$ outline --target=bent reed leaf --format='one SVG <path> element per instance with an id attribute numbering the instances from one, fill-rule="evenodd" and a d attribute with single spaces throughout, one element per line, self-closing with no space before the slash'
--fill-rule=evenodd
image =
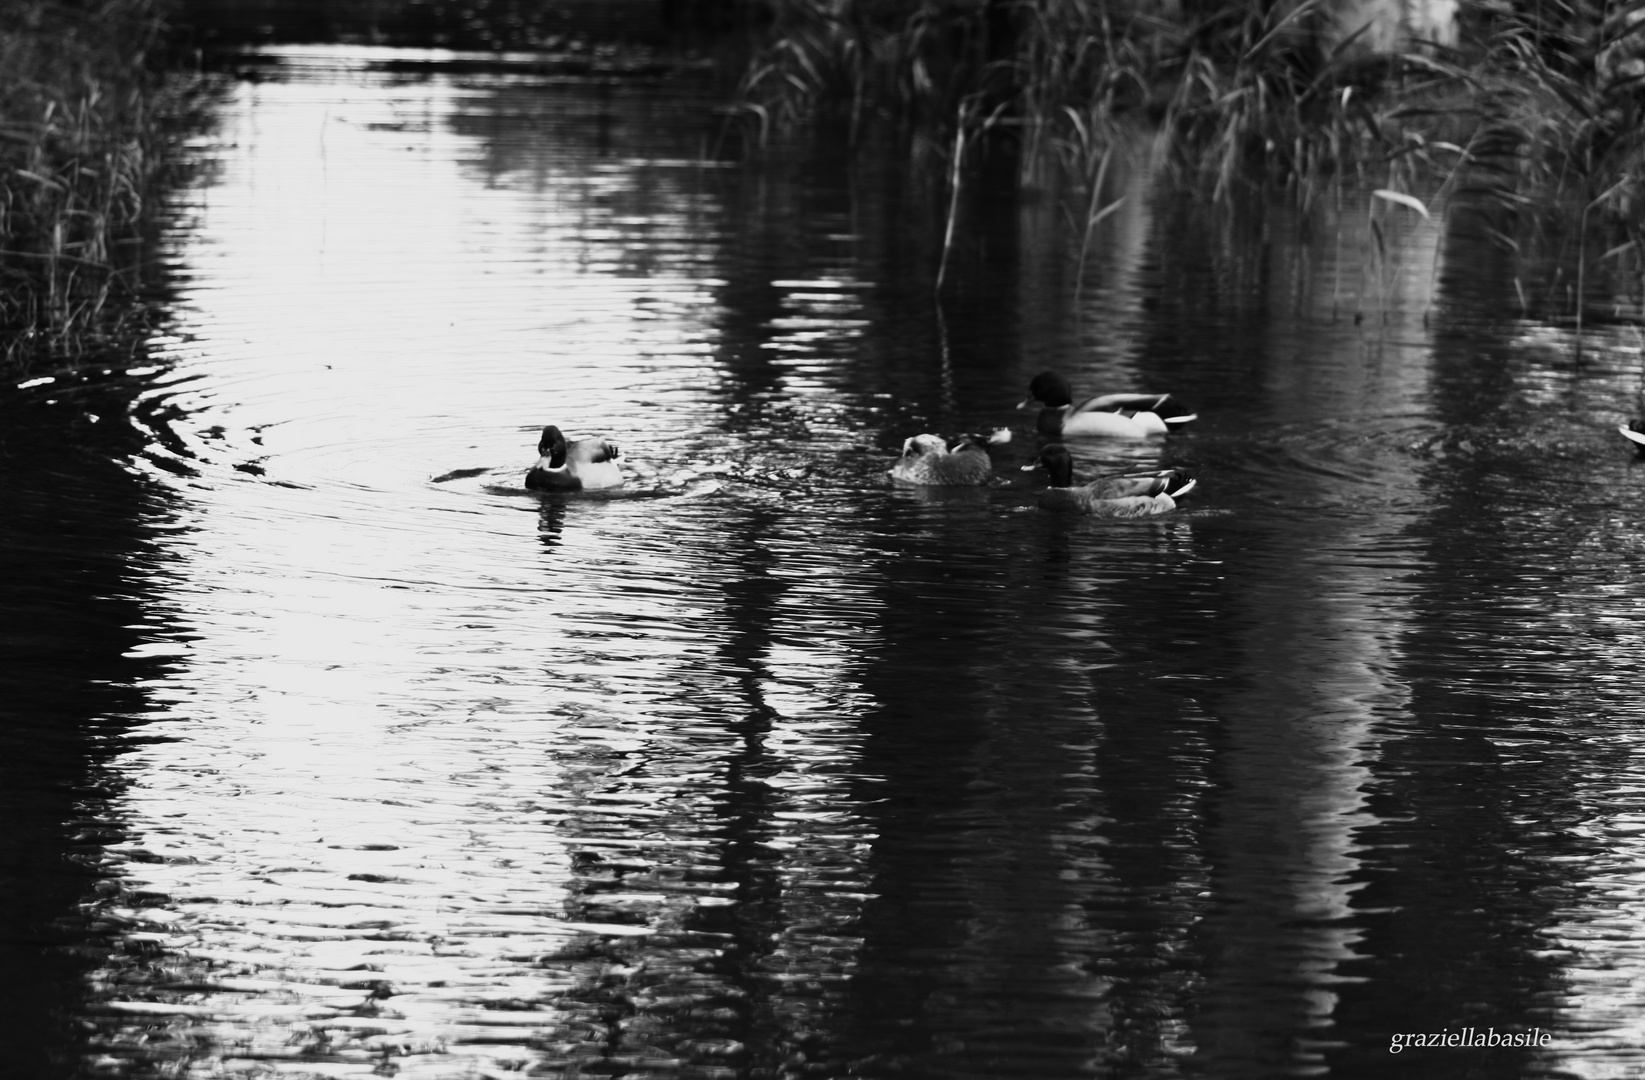
<path id="1" fill-rule="evenodd" d="M 1426 220 L 1431 219 L 1430 213 L 1421 200 L 1404 193 L 1388 189 L 1378 189 L 1372 192 L 1375 197 L 1404 206 L 1417 212 Z"/>

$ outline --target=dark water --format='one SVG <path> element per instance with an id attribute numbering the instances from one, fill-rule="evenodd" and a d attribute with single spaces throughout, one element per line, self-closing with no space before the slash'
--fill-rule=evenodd
<path id="1" fill-rule="evenodd" d="M 6 664 L 0 778 L 5 1047 L 14 1076 L 248 1077 L 912 1077 L 1631 1076 L 1645 1070 L 1645 742 L 1640 736 L 1642 470 L 1615 431 L 1641 384 L 1633 331 L 1570 331 L 1519 319 L 1511 264 L 1452 220 L 1347 198 L 1302 218 L 1273 206 L 1218 212 L 1165 194 L 1139 158 L 1085 260 L 1056 190 L 968 203 L 941 305 L 931 301 L 941 227 L 915 173 L 863 164 L 820 142 L 741 167 L 690 81 L 444 64 L 436 54 L 290 49 L 227 103 L 169 233 L 173 328 L 142 359 L 0 392 Z M 1172 389 L 1199 406 L 1200 421 L 1168 442 L 1076 446 L 1081 470 L 1182 464 L 1201 480 L 1182 514 L 1137 523 L 1062 518 L 1034 505 L 1030 415 L 1011 408 L 1044 367 L 1086 389 Z M 949 492 L 891 488 L 883 474 L 906 436 L 1008 425 L 997 487 Z M 617 440 L 630 484 L 614 495 L 538 497 L 518 488 L 542 424 Z M 1396 1033 L 1545 1033 L 1540 1047 L 1388 1050 Z"/>

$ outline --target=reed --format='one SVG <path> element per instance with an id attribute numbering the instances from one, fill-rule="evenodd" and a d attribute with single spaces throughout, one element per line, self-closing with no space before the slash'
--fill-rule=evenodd
<path id="1" fill-rule="evenodd" d="M 1488 233 L 1530 269 L 1543 268 L 1540 287 L 1516 279 L 1526 309 L 1573 310 L 1580 325 L 1592 279 L 1608 276 L 1620 284 L 1610 292 L 1633 292 L 1645 271 L 1645 229 L 1640 222 L 1645 203 L 1645 1 L 1616 4 L 1550 3 L 1546 13 L 1499 12 L 1482 30 L 1477 122 L 1466 150 L 1468 178 L 1458 191 Z M 1643 317 L 1638 304 L 1628 317 L 1637 320 Z"/>
<path id="2" fill-rule="evenodd" d="M 1020 130 L 1027 144 L 1100 153 L 1107 134 L 1142 120 L 1155 127 L 1177 165 L 1225 187 L 1234 174 L 1265 174 L 1289 181 L 1395 157 L 1427 160 L 1434 140 L 1456 146 L 1472 130 L 1495 127 L 1482 146 L 1511 139 L 1547 162 L 1591 172 L 1599 156 L 1637 158 L 1645 131 L 1645 1 L 1549 0 L 1545 3 L 1474 5 L 1469 47 L 1368 50 L 1361 39 L 1369 27 L 1346 27 L 1327 0 L 1146 3 L 1133 0 L 770 0 L 774 15 L 762 48 L 742 79 L 741 101 L 766 134 L 829 114 L 882 123 L 945 146 L 965 118 L 1003 120 Z"/>
<path id="3" fill-rule="evenodd" d="M 163 21 L 157 0 L 13 0 L 0 6 L 0 343 L 0 362 L 15 372 L 50 357 L 83 355 L 128 334 L 140 315 L 141 234 L 165 157 L 162 151 L 181 106 L 179 92 L 147 69 L 148 58 L 162 43 Z"/>
<path id="4" fill-rule="evenodd" d="M 1225 199 L 1235 186 L 1289 186 L 1304 204 L 1340 182 L 1396 193 L 1428 192 L 1477 213 L 1487 231 L 1505 245 L 1562 268 L 1547 279 L 1576 283 L 1578 297 L 1597 273 L 1639 284 L 1645 274 L 1645 0 L 1550 0 L 1464 4 L 1460 44 L 1368 47 L 1364 27 L 1344 26 L 1333 0 L 1174 0 L 769 0 L 774 14 L 768 37 L 743 79 L 741 101 L 761 140 L 827 117 L 848 117 L 854 135 L 871 123 L 904 136 L 913 160 L 941 160 L 935 184 L 948 205 L 944 257 L 953 240 L 959 186 L 967 182 L 963 159 L 989 136 L 1017 139 L 1024 181 L 1070 176 L 1087 191 L 1070 217 L 1088 231 L 1100 212 L 1102 167 L 1115 145 L 1149 132 L 1156 168 L 1181 184 Z"/>
<path id="5" fill-rule="evenodd" d="M 740 97 L 761 141 L 829 116 L 847 116 L 854 134 L 870 123 L 907 135 L 911 146 L 953 148 L 943 170 L 954 184 L 965 181 L 957 154 L 979 144 L 985 129 L 1017 139 L 1025 171 L 1056 169 L 1090 183 L 1117 142 L 1132 141 L 1140 129 L 1155 132 L 1155 161 L 1187 183 L 1207 185 L 1220 197 L 1236 183 L 1280 181 L 1306 193 L 1328 178 L 1369 166 L 1385 188 L 1424 161 L 1438 125 L 1422 123 L 1468 98 L 1470 72 L 1430 50 L 1369 54 L 1332 19 L 1324 0 L 1164 4 L 1137 0 L 773 0 L 774 19 L 766 43 L 744 77 Z"/>
<path id="6" fill-rule="evenodd" d="M 765 45 L 744 79 L 743 101 L 767 126 L 802 123 L 825 113 L 849 113 L 854 119 L 889 120 L 906 130 L 947 128 L 969 100 L 987 105 L 973 114 L 986 116 L 1003 105 L 1028 142 L 1049 145 L 1141 119 L 1162 124 L 1183 159 L 1203 160 L 1209 148 L 1215 172 L 1263 154 L 1290 168 L 1296 133 L 1347 120 L 1360 124 L 1369 99 L 1336 93 L 1345 86 L 1368 82 L 1373 75 L 1353 48 L 1354 34 L 1327 49 L 1322 0 L 1281 3 L 1161 4 L 1122 0 L 876 0 L 773 0 L 775 16 Z M 1425 57 L 1378 57 L 1374 75 L 1386 79 L 1437 67 Z M 939 130 L 935 141 L 948 143 L 953 131 Z"/>

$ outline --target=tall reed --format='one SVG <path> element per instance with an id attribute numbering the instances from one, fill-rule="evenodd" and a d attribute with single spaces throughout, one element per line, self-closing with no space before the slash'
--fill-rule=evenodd
<path id="1" fill-rule="evenodd" d="M 1346 179 L 1395 194 L 1435 190 L 1481 213 L 1492 234 L 1515 249 L 1563 247 L 1551 260 L 1575 263 L 1579 281 L 1591 272 L 1645 274 L 1645 0 L 1462 0 L 1460 42 L 1444 47 L 1371 39 L 1372 25 L 1343 22 L 1365 7 L 1328 0 L 769 0 L 775 15 L 763 48 L 743 79 L 742 100 L 761 137 L 831 114 L 902 131 L 919 151 L 946 150 L 941 179 L 955 185 L 966 182 L 959 156 L 983 144 L 983 130 L 1017 139 L 1023 170 L 1054 169 L 1092 185 L 1121 133 L 1152 132 L 1156 163 L 1216 196 L 1245 183 L 1290 185 L 1305 202 L 1329 182 Z M 1100 207 L 1098 190 L 1087 194 L 1086 222 Z M 958 199 L 948 191 L 950 238 Z"/>
<path id="2" fill-rule="evenodd" d="M 1468 181 L 1462 191 L 1490 234 L 1528 263 L 1573 264 L 1577 319 L 1584 311 L 1583 299 L 1593 278 L 1607 276 L 1638 283 L 1645 268 L 1645 77 L 1645 0 L 1605 4 L 1576 1 L 1548 4 L 1546 11 L 1499 10 L 1480 26 L 1478 121 L 1468 148 Z M 1550 302 L 1563 308 L 1570 298 L 1549 295 Z"/>
<path id="3" fill-rule="evenodd" d="M 161 160 L 166 118 L 176 105 L 144 65 L 160 42 L 163 25 L 157 0 L 11 0 L 0 7 L 0 362 L 16 370 L 46 355 L 81 353 L 107 343 L 135 313 L 141 255 L 140 232 Z"/>

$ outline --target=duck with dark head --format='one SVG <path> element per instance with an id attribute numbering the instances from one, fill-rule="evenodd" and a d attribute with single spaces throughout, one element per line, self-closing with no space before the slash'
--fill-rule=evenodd
<path id="1" fill-rule="evenodd" d="M 1645 400 L 1642 400 L 1640 411 L 1631 419 L 1618 426 L 1618 430 L 1630 442 L 1638 458 L 1645 459 Z"/>
<path id="2" fill-rule="evenodd" d="M 557 426 L 549 425 L 543 429 L 538 448 L 540 459 L 525 475 L 525 488 L 542 491 L 571 491 L 613 489 L 623 486 L 624 478 L 616 463 L 620 451 L 616 444 L 601 436 L 568 441 Z"/>
<path id="3" fill-rule="evenodd" d="M 1196 481 L 1182 470 L 1173 469 L 1102 477 L 1083 485 L 1075 485 L 1073 457 L 1061 443 L 1044 447 L 1036 463 L 1023 467 L 1025 472 L 1042 467 L 1049 473 L 1050 485 L 1039 493 L 1038 502 L 1044 509 L 1106 517 L 1150 517 L 1171 512 L 1177 508 L 1176 501 L 1196 486 Z"/>
<path id="4" fill-rule="evenodd" d="M 1017 406 L 1022 410 L 1037 404 L 1042 408 L 1036 419 L 1036 429 L 1043 436 L 1054 439 L 1078 437 L 1144 438 L 1166 434 L 1176 427 L 1196 419 L 1197 415 L 1168 394 L 1113 393 L 1090 398 L 1076 404 L 1069 383 L 1057 372 L 1045 371 L 1034 377 L 1029 387 L 1029 397 Z"/>

